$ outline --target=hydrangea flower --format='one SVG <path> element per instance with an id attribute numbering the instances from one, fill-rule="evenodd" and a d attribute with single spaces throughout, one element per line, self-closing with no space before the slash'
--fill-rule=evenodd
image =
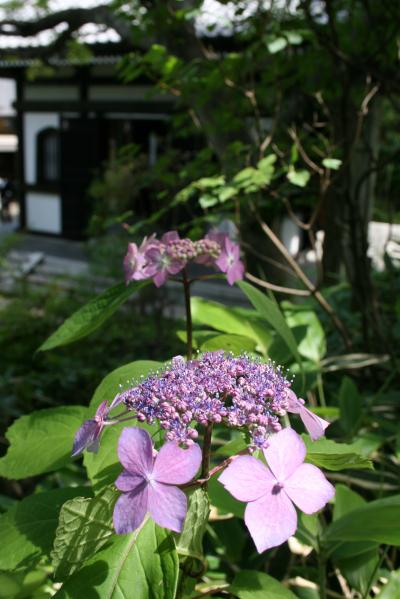
<path id="1" fill-rule="evenodd" d="M 236 357 L 223 351 L 204 353 L 199 359 L 186 361 L 181 357 L 174 358 L 169 368 L 160 374 L 151 375 L 136 386 L 120 393 L 116 400 L 134 412 L 139 421 L 145 421 L 150 424 L 158 420 L 161 426 L 166 432 L 166 439 L 189 445 L 198 435 L 194 427 L 196 423 L 203 425 L 222 422 L 229 427 L 242 428 L 249 432 L 254 446 L 263 447 L 267 446 L 270 434 L 280 430 L 281 426 L 279 419 L 285 412 L 287 405 L 287 392 L 291 384 L 272 363 L 266 363 L 252 359 L 245 355 Z"/>
<path id="2" fill-rule="evenodd" d="M 145 238 L 139 248 L 135 243 L 128 244 L 128 250 L 124 260 L 125 279 L 127 283 L 133 280 L 140 280 L 152 278 L 157 288 L 165 283 L 169 277 L 177 274 L 184 269 L 190 261 L 218 268 L 222 272 L 226 273 L 229 284 L 233 284 L 237 280 L 243 278 L 244 267 L 240 259 L 240 250 L 239 245 L 235 243 L 224 233 L 212 230 L 205 238 L 193 242 L 187 238 L 181 239 L 176 231 L 168 231 L 158 241 L 154 233 L 149 239 Z"/>
<path id="3" fill-rule="evenodd" d="M 119 459 L 125 469 L 115 482 L 116 487 L 123 493 L 116 502 L 113 518 L 116 532 L 120 534 L 131 532 L 140 526 L 147 512 L 159 526 L 178 532 L 182 530 L 187 510 L 187 499 L 185 493 L 176 486 L 191 481 L 199 469 L 201 462 L 201 451 L 198 445 L 194 444 L 187 449 L 181 449 L 176 442 L 168 442 L 155 454 L 150 436 L 147 431 L 133 427 L 123 429 L 119 440 L 118 451 Z"/>
<path id="4" fill-rule="evenodd" d="M 324 435 L 324 431 L 330 424 L 329 422 L 319 417 L 315 414 L 305 407 L 303 399 L 297 397 L 292 390 L 288 390 L 288 402 L 287 411 L 299 415 L 312 440 L 314 441 Z"/>
<path id="5" fill-rule="evenodd" d="M 77 432 L 74 439 L 72 454 L 71 454 L 73 458 L 83 452 L 86 449 L 91 452 L 97 452 L 99 447 L 99 440 L 102 432 L 107 423 L 107 419 L 110 409 L 108 406 L 108 401 L 104 400 L 99 406 L 94 417 L 84 422 Z"/>
<path id="6" fill-rule="evenodd" d="M 263 451 L 268 467 L 253 456 L 239 456 L 230 464 L 218 479 L 233 496 L 240 501 L 247 502 L 245 513 L 245 522 L 259 553 L 283 543 L 296 532 L 297 525 L 297 515 L 294 505 L 307 514 L 311 514 L 321 510 L 334 495 L 335 489 L 327 480 L 320 469 L 310 464 L 305 464 L 306 448 L 299 435 L 290 428 L 286 428 L 271 437 L 269 447 Z"/>

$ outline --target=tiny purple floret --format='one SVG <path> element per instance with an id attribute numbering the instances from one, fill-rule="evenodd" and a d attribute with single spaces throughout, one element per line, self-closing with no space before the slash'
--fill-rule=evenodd
<path id="1" fill-rule="evenodd" d="M 125 469 L 115 482 L 116 487 L 123 493 L 116 502 L 113 518 L 115 531 L 119 534 L 129 533 L 137 529 L 142 523 L 147 512 L 159 526 L 181 533 L 187 510 L 187 499 L 185 493 L 176 486 L 190 482 L 196 474 L 201 464 L 201 449 L 197 444 L 193 444 L 187 449 L 181 449 L 176 442 L 167 442 L 154 457 L 154 450 L 150 436 L 147 431 L 134 427 L 123 429 L 119 440 L 118 449 L 119 459 Z"/>
<path id="2" fill-rule="evenodd" d="M 268 467 L 253 456 L 238 456 L 226 469 L 218 479 L 224 486 L 238 501 L 247 502 L 245 513 L 245 522 L 259 553 L 283 543 L 296 532 L 297 525 L 297 515 L 294 505 L 307 514 L 312 514 L 322 509 L 334 495 L 335 489 L 327 480 L 321 470 L 313 465 L 304 463 L 306 448 L 300 436 L 293 429 L 287 428 L 270 437 L 269 447 L 263 450 Z"/>

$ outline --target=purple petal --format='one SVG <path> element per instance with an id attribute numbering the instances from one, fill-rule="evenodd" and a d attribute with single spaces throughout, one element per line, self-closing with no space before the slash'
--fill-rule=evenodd
<path id="1" fill-rule="evenodd" d="M 91 419 L 84 422 L 78 430 L 75 435 L 72 452 L 71 456 L 74 457 L 78 455 L 83 452 L 86 448 L 90 447 L 96 440 L 99 426 L 95 419 Z"/>
<path id="2" fill-rule="evenodd" d="M 319 417 L 308 409 L 303 406 L 299 413 L 302 421 L 304 425 L 312 440 L 314 441 L 324 435 L 324 431 L 330 424 L 329 422 Z"/>
<path id="3" fill-rule="evenodd" d="M 292 503 L 286 494 L 282 491 L 273 491 L 259 499 L 248 504 L 245 511 L 245 522 L 259 553 L 283 543 L 291 536 L 295 533 L 297 526 L 297 516 L 296 511 Z"/>
<path id="4" fill-rule="evenodd" d="M 288 409 L 287 407 L 288 412 L 292 413 L 299 414 L 304 407 L 303 400 L 300 400 L 296 395 L 291 389 L 288 389 L 287 393 Z"/>
<path id="5" fill-rule="evenodd" d="M 97 409 L 95 417 L 100 419 L 102 420 L 107 416 L 109 411 L 108 404 L 108 400 L 104 400 L 99 406 Z"/>
<path id="6" fill-rule="evenodd" d="M 131 532 L 138 528 L 142 522 L 148 510 L 148 485 L 145 484 L 141 487 L 139 487 L 133 491 L 122 495 L 117 501 L 115 505 L 113 516 L 114 527 L 117 534 L 123 534 Z"/>
<path id="7" fill-rule="evenodd" d="M 240 501 L 253 501 L 270 492 L 272 488 L 276 483 L 276 479 L 261 461 L 251 456 L 239 456 L 227 467 L 218 479 L 233 496 Z"/>
<path id="8" fill-rule="evenodd" d="M 181 240 L 177 231 L 170 231 L 165 233 L 164 233 L 162 237 L 161 238 L 161 242 L 166 244 L 169 243 Z"/>
<path id="9" fill-rule="evenodd" d="M 153 450 L 151 438 L 147 431 L 136 427 L 127 427 L 122 432 L 119 439 L 118 448 L 118 456 L 121 463 L 130 474 L 142 475 L 145 479 L 148 474 L 152 472 L 153 462 Z"/>
<path id="10" fill-rule="evenodd" d="M 181 260 L 173 260 L 167 267 L 167 272 L 170 274 L 174 275 L 179 273 L 185 266 L 185 262 Z"/>
<path id="11" fill-rule="evenodd" d="M 278 481 L 282 482 L 290 476 L 304 461 L 306 453 L 306 447 L 300 436 L 292 428 L 285 428 L 270 437 L 270 445 L 263 451 L 268 464 L 272 472 Z"/>
<path id="12" fill-rule="evenodd" d="M 119 475 L 114 484 L 119 490 L 124 492 L 128 492 L 132 491 L 146 482 L 142 476 L 136 474 L 132 474 L 125 470 Z"/>
<path id="13" fill-rule="evenodd" d="M 307 514 L 311 514 L 323 508 L 326 504 L 335 495 L 335 489 L 328 481 L 320 469 L 310 464 L 303 464 L 284 482 L 284 490 L 300 510 Z"/>
<path id="14" fill-rule="evenodd" d="M 154 284 L 158 287 L 162 286 L 166 281 L 168 277 L 168 274 L 166 269 L 164 269 L 159 271 L 155 274 L 153 278 Z"/>
<path id="15" fill-rule="evenodd" d="M 193 444 L 187 449 L 181 449 L 176 442 L 168 442 L 162 446 L 155 460 L 153 471 L 153 475 L 155 480 L 161 483 L 174 484 L 183 484 L 192 480 L 200 467 L 202 456 L 201 450 L 198 444 Z"/>
<path id="16" fill-rule="evenodd" d="M 153 520 L 160 526 L 176 532 L 181 532 L 187 512 L 187 498 L 183 491 L 176 487 L 167 485 L 153 481 L 148 487 L 148 509 Z"/>
<path id="17" fill-rule="evenodd" d="M 239 261 L 232 266 L 234 267 L 229 268 L 227 272 L 227 280 L 230 285 L 232 285 L 238 280 L 242 280 L 244 275 L 244 267 L 243 263 Z"/>
<path id="18" fill-rule="evenodd" d="M 219 257 L 215 262 L 215 265 L 222 271 L 220 272 L 226 273 L 228 269 L 228 257 L 226 253 L 222 252 Z"/>

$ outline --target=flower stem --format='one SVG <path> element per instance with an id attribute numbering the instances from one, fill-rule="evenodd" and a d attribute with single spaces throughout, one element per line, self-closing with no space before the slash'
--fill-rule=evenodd
<path id="1" fill-rule="evenodd" d="M 186 317 L 187 344 L 187 358 L 189 361 L 192 357 L 192 323 L 190 293 L 190 282 L 187 275 L 186 268 L 183 271 L 183 278 L 182 280 L 183 284 L 185 301 Z"/>
<path id="2" fill-rule="evenodd" d="M 203 442 L 202 460 L 201 471 L 201 478 L 207 481 L 209 477 L 210 458 L 211 452 L 212 429 L 213 427 L 212 423 L 208 423 L 205 428 Z"/>

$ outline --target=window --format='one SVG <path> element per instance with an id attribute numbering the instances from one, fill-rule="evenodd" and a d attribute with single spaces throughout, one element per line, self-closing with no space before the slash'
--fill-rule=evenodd
<path id="1" fill-rule="evenodd" d="M 53 183 L 59 181 L 60 177 L 60 139 L 58 130 L 54 128 L 47 128 L 40 132 L 37 137 L 37 179 L 38 183 Z"/>

